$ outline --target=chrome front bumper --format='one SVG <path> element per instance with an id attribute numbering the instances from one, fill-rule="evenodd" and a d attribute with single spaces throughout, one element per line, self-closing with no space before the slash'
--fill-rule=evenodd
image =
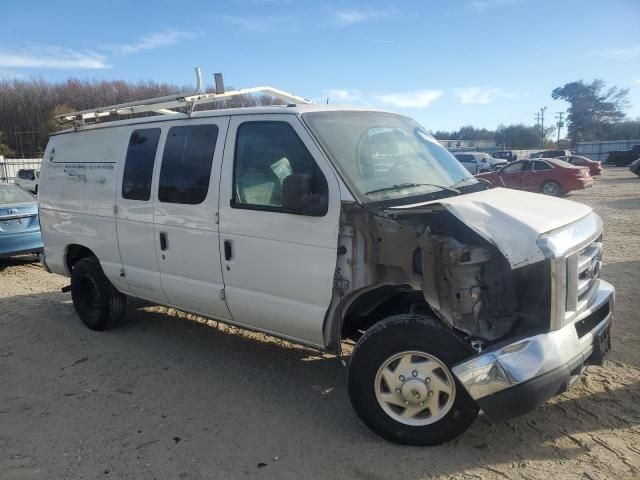
<path id="1" fill-rule="evenodd" d="M 594 342 L 600 333 L 611 324 L 614 307 L 614 286 L 600 279 L 592 303 L 573 321 L 560 329 L 520 340 L 505 346 L 481 353 L 453 367 L 452 371 L 473 399 L 477 401 L 561 370 L 565 372 L 567 385 L 578 366 L 578 374 L 594 351 Z M 603 312 L 607 312 L 591 330 L 579 337 L 577 324 L 594 319 L 591 315 L 599 315 Z M 608 302 L 608 312 L 605 311 Z"/>

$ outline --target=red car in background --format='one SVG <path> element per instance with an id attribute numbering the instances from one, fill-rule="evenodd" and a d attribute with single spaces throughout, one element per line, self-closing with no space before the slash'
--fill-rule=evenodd
<path id="1" fill-rule="evenodd" d="M 602 165 L 600 161 L 595 161 L 585 157 L 581 156 L 572 155 L 570 156 L 566 156 L 556 157 L 559 159 L 567 162 L 575 166 L 588 167 L 592 176 L 597 176 L 602 174 L 603 169 Z"/>
<path id="2" fill-rule="evenodd" d="M 497 187 L 504 187 L 539 192 L 554 196 L 574 190 L 587 188 L 593 186 L 593 179 L 588 168 L 574 166 L 564 161 L 556 159 L 545 158 L 543 159 L 522 160 L 513 162 L 493 172 L 476 175 L 477 178 L 485 180 Z"/>

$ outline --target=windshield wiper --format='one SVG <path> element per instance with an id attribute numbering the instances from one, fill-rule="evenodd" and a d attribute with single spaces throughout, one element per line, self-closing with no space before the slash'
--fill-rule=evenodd
<path id="1" fill-rule="evenodd" d="M 455 188 L 436 184 L 424 183 L 404 183 L 377 189 L 366 192 L 365 195 L 387 191 L 398 190 L 398 189 L 415 187 L 422 186 L 429 186 L 436 187 L 444 191 L 448 191 L 457 194 L 461 194 L 461 192 Z"/>
<path id="2" fill-rule="evenodd" d="M 456 188 L 456 187 L 464 185 L 467 182 L 473 180 L 476 182 L 474 183 L 478 183 L 478 181 L 476 178 L 472 177 L 468 178 L 464 178 L 457 182 L 452 185 L 451 188 Z"/>

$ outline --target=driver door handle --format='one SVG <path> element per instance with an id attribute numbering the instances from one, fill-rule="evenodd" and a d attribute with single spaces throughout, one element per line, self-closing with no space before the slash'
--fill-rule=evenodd
<path id="1" fill-rule="evenodd" d="M 160 247 L 161 251 L 166 251 L 168 247 L 168 240 L 167 233 L 165 232 L 160 232 L 159 237 L 160 243 Z"/>
<path id="2" fill-rule="evenodd" d="M 229 262 L 232 258 L 232 245 L 230 241 L 225 239 L 224 244 L 224 252 L 225 260 Z"/>

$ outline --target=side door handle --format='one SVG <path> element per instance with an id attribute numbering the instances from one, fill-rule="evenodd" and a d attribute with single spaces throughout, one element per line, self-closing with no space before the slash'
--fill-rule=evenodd
<path id="1" fill-rule="evenodd" d="M 225 260 L 230 261 L 232 258 L 232 246 L 230 241 L 225 239 L 224 244 L 224 252 Z"/>
<path id="2" fill-rule="evenodd" d="M 160 242 L 160 247 L 162 251 L 166 251 L 168 247 L 168 237 L 166 232 L 160 232 L 159 236 Z"/>

